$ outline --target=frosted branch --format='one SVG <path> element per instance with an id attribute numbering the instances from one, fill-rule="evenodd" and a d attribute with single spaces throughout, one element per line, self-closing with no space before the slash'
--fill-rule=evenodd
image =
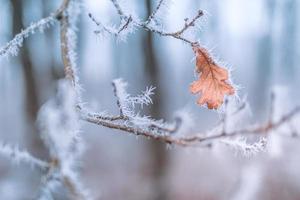
<path id="1" fill-rule="evenodd" d="M 121 19 L 126 21 L 127 19 L 127 26 L 123 26 L 122 31 L 127 28 L 128 28 L 128 24 L 133 23 L 135 27 L 141 28 L 147 31 L 150 31 L 157 34 L 161 36 L 174 37 L 172 38 L 178 39 L 193 46 L 199 43 L 196 41 L 192 41 L 188 39 L 183 36 L 184 32 L 188 30 L 189 28 L 194 27 L 196 22 L 200 17 L 204 15 L 203 11 L 199 10 L 195 16 L 190 20 L 186 19 L 185 22 L 184 26 L 180 30 L 173 32 L 166 32 L 162 30 L 152 27 L 150 22 L 154 19 L 157 13 L 161 8 L 164 1 L 160 0 L 160 1 L 157 6 L 153 13 L 151 14 L 145 22 L 140 22 L 142 21 L 133 18 L 132 15 L 126 15 L 121 8 L 121 7 L 117 0 L 111 0 L 115 7 Z M 105 27 L 102 23 L 98 22 L 92 15 L 90 12 L 89 16 L 93 22 L 103 30 L 116 36 L 118 36 L 118 32 L 110 28 Z M 101 33 L 101 30 L 97 31 L 95 31 L 96 34 Z"/>
<path id="2" fill-rule="evenodd" d="M 54 24 L 55 20 L 61 20 L 62 13 L 65 11 L 68 6 L 69 2 L 69 0 L 64 0 L 61 6 L 54 12 L 49 15 L 49 16 L 42 19 L 32 24 L 23 30 L 18 34 L 14 36 L 15 37 L 4 46 L 0 48 L 0 57 L 3 56 L 7 57 L 10 56 L 15 56 L 18 54 L 19 48 L 21 48 L 25 39 L 32 35 L 38 31 L 42 32 L 47 28 Z"/>
<path id="3" fill-rule="evenodd" d="M 6 57 L 11 56 L 16 56 L 18 53 L 20 48 L 22 47 L 24 40 L 38 31 L 42 32 L 47 28 L 51 26 L 54 22 L 55 21 L 55 17 L 52 15 L 48 17 L 42 19 L 37 22 L 33 23 L 25 29 L 20 32 L 19 34 L 15 35 L 15 37 L 4 46 L 0 48 L 0 57 L 2 56 Z"/>
<path id="4" fill-rule="evenodd" d="M 63 12 L 61 18 L 60 22 L 60 26 L 61 50 L 61 54 L 64 66 L 65 75 L 66 77 L 75 87 L 77 89 L 78 82 L 78 78 L 76 74 L 77 64 L 76 66 L 77 55 L 76 50 L 77 38 L 76 33 L 77 29 L 76 24 L 79 13 L 79 3 L 73 0 L 67 0 L 66 2 L 65 0 L 66 6 L 65 12 Z"/>
<path id="5" fill-rule="evenodd" d="M 114 94 L 116 96 L 117 100 L 117 104 L 119 108 L 120 112 L 120 116 L 125 117 L 134 117 L 134 109 L 135 105 L 140 105 L 142 108 L 145 104 L 146 106 L 153 103 L 151 97 L 154 93 L 153 92 L 155 88 L 151 86 L 152 87 L 147 87 L 145 91 L 143 91 L 141 95 L 135 96 L 131 96 L 127 93 L 126 89 L 128 84 L 121 79 L 117 79 L 112 82 Z"/>
<path id="6" fill-rule="evenodd" d="M 250 125 L 242 128 L 229 131 L 226 128 L 227 121 L 229 117 L 236 115 L 242 111 L 246 106 L 245 101 L 232 112 L 230 114 L 226 108 L 224 116 L 219 125 L 206 132 L 213 134 L 199 133 L 195 134 L 192 136 L 178 136 L 175 132 L 180 128 L 182 121 L 180 118 L 176 119 L 175 124 L 171 129 L 168 124 L 164 123 L 161 121 L 154 120 L 148 117 L 141 117 L 135 114 L 133 109 L 130 105 L 132 98 L 126 91 L 127 84 L 120 79 L 118 79 L 113 82 L 115 95 L 117 98 L 117 104 L 120 110 L 120 115 L 118 116 L 110 117 L 98 115 L 87 111 L 81 113 L 81 118 L 86 121 L 92 123 L 113 129 L 121 130 L 125 132 L 139 136 L 143 136 L 164 142 L 169 144 L 173 144 L 181 146 L 196 146 L 206 142 L 210 143 L 214 141 L 218 141 L 229 144 L 228 140 L 223 139 L 251 135 L 264 136 L 272 131 L 274 131 L 291 120 L 300 113 L 300 107 L 296 107 L 292 111 L 281 117 L 278 121 L 272 122 L 266 121 L 268 122 L 257 125 Z M 248 144 L 241 140 L 233 140 L 232 144 L 237 147 L 238 146 L 246 152 L 254 152 L 259 149 L 261 143 L 252 144 Z M 151 98 L 146 95 L 147 103 L 152 102 L 147 98 Z M 149 93 L 152 95 L 152 88 Z M 144 101 L 136 101 L 141 103 Z M 244 143 L 244 145 L 240 144 Z"/>
<path id="7" fill-rule="evenodd" d="M 145 24 L 146 25 L 150 24 L 152 20 L 154 20 L 158 12 L 161 8 L 163 4 L 165 1 L 166 0 L 160 0 L 153 12 L 151 14 L 146 21 Z"/>
<path id="8" fill-rule="evenodd" d="M 141 116 L 135 113 L 134 109 L 136 105 L 140 105 L 142 108 L 144 105 L 148 105 L 152 103 L 151 95 L 153 95 L 154 88 L 150 87 L 137 96 L 132 96 L 128 94 L 126 90 L 127 84 L 126 82 L 122 81 L 122 79 L 115 79 L 112 84 L 114 93 L 117 99 L 116 103 L 120 112 L 118 116 L 98 114 L 81 109 L 81 118 L 86 121 L 107 127 L 122 130 L 137 135 L 142 135 L 156 139 L 160 140 L 163 138 L 168 140 L 168 136 L 175 132 L 179 129 L 181 122 L 180 118 L 176 118 L 175 122 L 171 124 L 163 122 L 162 120 L 155 120 L 147 116 Z"/>
<path id="9" fill-rule="evenodd" d="M 0 154 L 5 157 L 6 157 L 10 160 L 18 164 L 21 163 L 26 163 L 32 166 L 33 167 L 37 167 L 44 170 L 45 168 L 46 170 L 49 166 L 47 162 L 45 161 L 43 161 L 33 156 L 26 151 L 19 150 L 19 148 L 18 147 L 14 147 L 4 143 L 0 142 Z"/>

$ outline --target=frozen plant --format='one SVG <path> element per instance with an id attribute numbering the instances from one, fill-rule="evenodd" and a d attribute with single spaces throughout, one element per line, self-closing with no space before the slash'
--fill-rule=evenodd
<path id="1" fill-rule="evenodd" d="M 154 95 L 154 87 L 149 87 L 138 96 L 133 96 L 126 91 L 127 83 L 121 79 L 117 79 L 112 82 L 114 94 L 116 98 L 116 105 L 119 110 L 119 114 L 107 114 L 108 112 L 96 112 L 88 110 L 81 101 L 80 86 L 76 60 L 77 24 L 78 16 L 82 11 L 81 1 L 75 0 L 63 0 L 60 8 L 49 16 L 33 24 L 18 34 L 0 50 L 0 56 L 16 55 L 25 38 L 34 34 L 37 29 L 43 29 L 57 21 L 60 25 L 60 36 L 61 54 L 64 67 L 65 79 L 58 82 L 58 92 L 56 97 L 50 100 L 41 108 L 38 121 L 41 129 L 41 137 L 49 150 L 50 161 L 43 161 L 34 157 L 25 151 L 21 151 L 8 145 L 0 144 L 0 153 L 12 161 L 28 163 L 32 166 L 40 168 L 46 171 L 41 179 L 40 189 L 37 195 L 37 199 L 55 199 L 53 193 L 60 188 L 66 189 L 70 199 L 93 199 L 85 189 L 79 178 L 79 164 L 84 147 L 80 129 L 81 121 L 86 121 L 90 123 L 138 136 L 143 136 L 169 144 L 181 146 L 213 147 L 214 143 L 222 143 L 248 156 L 260 153 L 265 150 L 269 135 L 278 134 L 277 130 L 281 127 L 288 124 L 300 114 L 300 106 L 293 108 L 290 112 L 284 113 L 275 120 L 272 119 L 274 108 L 273 101 L 277 95 L 272 95 L 270 106 L 270 115 L 266 122 L 255 124 L 248 124 L 240 126 L 232 126 L 247 108 L 246 102 L 240 102 L 229 108 L 230 103 L 227 97 L 236 94 L 236 88 L 231 81 L 229 70 L 221 66 L 199 42 L 186 38 L 185 33 L 194 27 L 199 19 L 205 14 L 200 9 L 193 18 L 184 20 L 184 24 L 181 29 L 172 32 L 166 31 L 159 26 L 160 9 L 165 6 L 165 0 L 160 0 L 154 10 L 144 22 L 133 14 L 125 12 L 117 0 L 111 0 L 120 18 L 120 25 L 116 27 L 108 27 L 95 19 L 92 14 L 87 14 L 99 29 L 94 32 L 98 34 L 104 32 L 124 39 L 128 33 L 132 33 L 136 29 L 141 29 L 152 32 L 160 36 L 173 38 L 183 42 L 193 49 L 196 57 L 196 71 L 200 78 L 191 84 L 190 92 L 200 95 L 197 103 L 211 109 L 220 109 L 223 105 L 224 110 L 219 121 L 216 126 L 205 132 L 192 133 L 180 132 L 187 129 L 181 127 L 189 127 L 192 120 L 185 114 L 177 116 L 172 123 L 164 120 L 157 120 L 150 116 L 144 116 L 140 114 L 139 109 L 152 104 L 151 96 Z M 252 186 L 257 182 L 256 178 L 248 183 L 246 178 L 245 187 L 240 188 L 242 192 L 248 185 Z M 244 177 L 250 176 L 247 169 Z M 239 192 L 235 198 L 239 199 Z"/>

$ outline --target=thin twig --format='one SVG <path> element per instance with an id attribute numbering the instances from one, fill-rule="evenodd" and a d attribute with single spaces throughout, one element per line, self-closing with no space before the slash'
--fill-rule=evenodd
<path id="1" fill-rule="evenodd" d="M 118 89 L 115 82 L 112 82 L 113 90 L 115 96 L 117 100 L 117 105 L 119 109 L 120 117 L 124 118 L 124 114 L 123 109 L 122 107 L 120 98 L 118 94 Z"/>
<path id="2" fill-rule="evenodd" d="M 119 34 L 124 30 L 127 29 L 130 23 L 131 21 L 132 23 L 132 18 L 130 15 L 128 19 L 127 19 L 125 24 L 119 28 L 118 32 L 116 33 Z"/>
<path id="3" fill-rule="evenodd" d="M 122 9 L 121 8 L 121 7 L 117 1 L 118 0 L 111 0 L 111 1 L 116 9 L 118 13 L 120 16 L 121 17 L 125 16 L 125 15 Z"/>
<path id="4" fill-rule="evenodd" d="M 153 20 L 163 4 L 165 0 L 160 0 L 156 7 L 149 17 L 148 18 L 145 23 L 145 25 L 147 25 Z"/>
<path id="5" fill-rule="evenodd" d="M 166 32 L 162 30 L 160 30 L 150 26 L 150 23 L 153 19 L 158 11 L 161 7 L 163 1 L 161 0 L 158 5 L 154 11 L 148 18 L 145 22 L 141 22 L 134 19 L 129 15 L 124 14 L 123 10 L 122 10 L 120 5 L 117 0 L 111 0 L 117 10 L 117 11 L 120 16 L 121 20 L 124 19 L 128 20 L 126 24 L 127 27 L 130 22 L 132 22 L 136 26 L 145 29 L 146 31 L 150 31 L 157 34 L 161 36 L 170 37 L 181 40 L 186 43 L 191 44 L 189 45 L 193 46 L 199 43 L 197 41 L 193 41 L 182 36 L 182 34 L 186 31 L 191 27 L 193 27 L 198 19 L 202 16 L 203 16 L 203 11 L 201 10 L 200 9 L 190 22 L 186 22 L 183 28 L 175 32 Z M 94 23 L 98 26 L 102 25 L 102 28 L 106 31 L 110 33 L 112 33 L 111 31 L 100 23 L 96 21 L 94 17 L 90 14 L 89 15 L 90 17 Z M 125 26 L 124 28 L 121 28 L 121 30 L 124 30 Z M 118 35 L 116 34 L 115 34 L 113 35 Z"/>
<path id="6" fill-rule="evenodd" d="M 203 12 L 202 10 L 198 10 L 197 15 L 195 15 L 193 19 L 190 22 L 186 21 L 184 27 L 180 30 L 176 32 L 172 33 L 175 35 L 182 35 L 185 31 L 191 27 L 195 26 L 196 21 L 205 14 Z"/>

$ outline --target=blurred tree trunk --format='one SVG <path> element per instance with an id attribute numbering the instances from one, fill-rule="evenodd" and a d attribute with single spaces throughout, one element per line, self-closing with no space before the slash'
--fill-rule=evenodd
<path id="1" fill-rule="evenodd" d="M 272 37 L 273 32 L 274 18 L 275 4 L 274 0 L 267 0 L 265 4 L 266 8 L 266 12 L 268 23 L 267 32 L 258 39 L 257 50 L 258 48 L 257 54 L 257 58 L 256 83 L 254 87 L 254 91 L 255 90 L 259 89 L 260 92 L 254 92 L 257 94 L 254 100 L 256 101 L 254 104 L 258 106 L 258 110 L 265 111 L 263 108 L 264 108 L 267 102 L 265 99 L 268 99 L 270 94 L 269 94 L 268 90 L 270 86 L 270 82 L 272 77 L 273 71 L 272 72 L 274 50 L 273 52 L 272 48 L 273 50 L 273 42 Z"/>
<path id="2" fill-rule="evenodd" d="M 19 55 L 20 59 L 20 63 L 23 71 L 24 76 L 25 98 L 26 120 L 28 129 L 25 134 L 25 138 L 27 139 L 28 148 L 32 151 L 32 153 L 40 156 L 45 155 L 45 150 L 42 141 L 39 136 L 35 123 L 39 107 L 38 90 L 35 77 L 32 62 L 29 53 L 29 46 L 27 41 L 25 39 L 24 45 L 20 50 Z M 11 0 L 13 11 L 13 35 L 17 34 L 24 28 L 22 23 L 23 13 L 23 7 L 26 1 L 20 0 Z"/>
<path id="3" fill-rule="evenodd" d="M 54 51 L 50 51 L 46 54 L 50 57 L 50 63 L 47 63 L 47 67 L 49 67 L 51 79 L 50 81 L 54 82 L 60 79 L 64 78 L 64 72 L 62 64 L 58 63 L 56 59 L 54 58 L 60 58 L 60 51 L 52 50 Z M 46 43 L 48 47 L 52 46 L 54 50 L 55 48 L 55 40 L 58 39 L 58 35 L 56 35 L 55 30 L 55 28 L 54 27 L 49 29 L 44 33 L 46 37 Z M 50 13 L 53 12 L 53 5 L 52 7 L 53 2 L 52 1 L 48 1 L 44 3 L 43 4 L 43 17 L 45 17 L 49 16 Z"/>
<path id="4" fill-rule="evenodd" d="M 159 76 L 159 64 L 157 58 L 155 54 L 153 34 L 152 32 L 148 31 L 144 37 L 143 41 L 144 47 L 144 52 L 145 67 L 147 75 L 152 85 L 156 86 L 155 94 L 153 97 L 153 104 L 150 111 L 151 115 L 156 118 L 161 118 L 163 114 L 163 93 L 161 90 Z M 165 144 L 163 144 L 157 141 L 150 141 L 150 149 L 152 160 L 152 165 L 148 167 L 152 170 L 151 175 L 153 179 L 153 190 L 154 188 L 153 196 L 152 200 L 163 200 L 167 199 L 166 187 L 164 183 L 164 178 L 167 166 L 167 153 Z M 150 15 L 152 11 L 152 0 L 146 0 L 146 16 Z"/>
<path id="5" fill-rule="evenodd" d="M 298 0 L 285 0 L 287 1 L 282 1 L 283 5 L 282 9 L 283 9 L 283 19 L 281 36 L 280 40 L 281 44 L 281 50 L 280 52 L 282 56 L 281 57 L 280 63 L 281 67 L 284 77 L 284 81 L 290 83 L 295 80 L 295 67 L 297 43 L 294 41 L 297 41 L 297 31 L 298 25 L 297 21 L 298 7 L 297 3 L 299 3 Z"/>

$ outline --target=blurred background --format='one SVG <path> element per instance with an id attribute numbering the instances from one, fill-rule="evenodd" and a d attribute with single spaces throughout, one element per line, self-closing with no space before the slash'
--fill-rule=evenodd
<path id="1" fill-rule="evenodd" d="M 286 138 L 282 152 L 275 155 L 264 153 L 247 159 L 225 148 L 204 149 L 169 147 L 158 142 L 123 134 L 118 131 L 83 123 L 82 133 L 87 147 L 82 161 L 82 180 L 96 199 L 141 199 L 158 200 L 171 199 L 175 200 L 254 199 L 300 199 L 300 161 L 297 141 Z M 274 86 L 284 88 L 290 105 L 299 104 L 300 90 L 300 70 L 296 61 L 300 56 L 300 0 L 172 0 L 159 15 L 166 30 L 178 30 L 184 23 L 184 18 L 193 17 L 200 8 L 206 12 L 194 29 L 188 33 L 187 37 L 199 39 L 202 45 L 211 50 L 218 60 L 232 70 L 232 81 L 239 86 L 239 97 L 247 96 L 253 117 L 248 122 L 264 120 L 268 113 L 270 98 L 270 92 Z M 137 30 L 123 41 L 110 36 L 99 37 L 93 32 L 98 29 L 88 16 L 89 11 L 100 21 L 106 24 L 118 24 L 119 18 L 110 0 L 84 0 L 84 10 L 79 21 L 78 63 L 81 83 L 84 88 L 82 98 L 92 110 L 117 112 L 111 85 L 111 80 L 121 77 L 128 82 L 130 93 L 136 94 L 149 85 L 156 87 L 153 105 L 143 111 L 157 118 L 172 120 L 177 111 L 184 109 L 193 116 L 194 124 L 191 130 L 200 132 L 216 124 L 219 118 L 218 113 L 196 105 L 196 97 L 189 93 L 189 84 L 195 79 L 193 53 L 190 46 L 171 38 L 164 38 L 142 30 Z M 54 26 L 43 33 L 38 33 L 26 40 L 18 56 L 9 58 L 0 58 L 0 141 L 11 144 L 16 144 L 42 159 L 47 159 L 47 151 L 39 137 L 36 121 L 39 108 L 54 95 L 58 80 L 64 77 L 60 54 L 58 25 Z M 60 4 L 61 0 L 0 0 L 0 46 L 2 46 L 24 27 L 56 10 Z M 22 165 L 13 165 L 7 160 L 0 157 L 0 199 L 32 199 L 36 192 L 40 181 L 40 173 Z M 157 0 L 123 0 L 122 5 L 141 19 L 146 19 L 156 5 Z"/>

